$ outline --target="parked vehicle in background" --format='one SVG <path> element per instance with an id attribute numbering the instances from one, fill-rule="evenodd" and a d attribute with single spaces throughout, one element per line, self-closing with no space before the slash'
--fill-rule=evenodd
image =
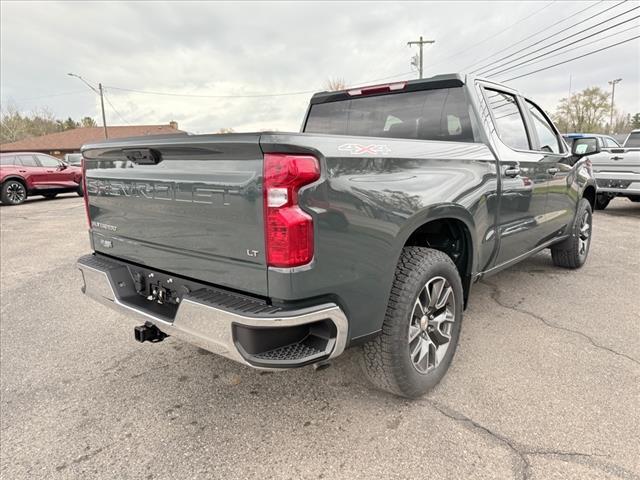
<path id="1" fill-rule="evenodd" d="M 626 139 L 623 146 L 628 149 L 629 148 L 640 148 L 640 129 L 634 129 L 636 130 L 632 130 Z"/>
<path id="2" fill-rule="evenodd" d="M 568 144 L 572 145 L 575 140 L 588 138 L 593 139 L 593 152 L 588 156 L 591 160 L 594 174 L 597 181 L 598 191 L 595 208 L 599 210 L 605 209 L 613 198 L 617 196 L 625 197 L 634 202 L 640 202 L 640 130 L 633 130 L 625 141 L 624 146 L 620 146 L 612 137 L 604 135 L 584 133 L 572 133 L 563 135 Z"/>
<path id="3" fill-rule="evenodd" d="M 586 133 L 568 133 L 563 135 L 563 137 L 569 147 L 572 148 L 573 143 L 575 139 L 582 138 L 596 138 L 598 142 L 600 150 L 607 148 L 621 148 L 621 144 L 612 137 L 607 135 Z"/>
<path id="4" fill-rule="evenodd" d="M 17 205 L 23 202 L 28 196 L 41 195 L 47 198 L 54 198 L 58 193 L 76 192 L 82 197 L 82 169 L 78 167 L 69 165 L 54 157 L 40 153 L 30 152 L 21 152 L 17 153 L 0 153 L 0 199 L 3 204 L 12 205 Z"/>
<path id="5" fill-rule="evenodd" d="M 68 165 L 80 167 L 82 166 L 82 154 L 80 153 L 73 153 L 69 154 L 65 154 L 64 158 L 64 162 L 68 164 Z"/>
<path id="6" fill-rule="evenodd" d="M 134 329 L 136 340 L 157 342 L 171 334 L 248 366 L 273 369 L 320 365 L 353 346 L 361 346 L 360 359 L 366 376 L 378 387 L 406 397 L 420 396 L 439 382 L 451 363 L 459 338 L 463 313 L 473 284 L 548 247 L 555 265 L 577 269 L 585 263 L 589 250 L 596 188 L 587 157 L 576 151 L 570 153 L 551 120 L 534 102 L 507 86 L 462 75 L 440 75 L 433 78 L 316 94 L 312 98 L 301 133 L 272 132 L 115 140 L 83 146 L 86 187 L 85 199 L 93 253 L 79 259 L 84 294 L 143 323 Z"/>

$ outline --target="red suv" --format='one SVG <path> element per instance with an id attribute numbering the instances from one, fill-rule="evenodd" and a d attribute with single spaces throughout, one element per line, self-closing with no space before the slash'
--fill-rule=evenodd
<path id="1" fill-rule="evenodd" d="M 53 198 L 59 193 L 76 192 L 82 197 L 82 168 L 69 165 L 54 157 L 40 153 L 26 152 L 0 154 L 0 199 L 3 204 L 12 205 L 20 204 L 30 195 L 41 195 L 47 198 Z"/>

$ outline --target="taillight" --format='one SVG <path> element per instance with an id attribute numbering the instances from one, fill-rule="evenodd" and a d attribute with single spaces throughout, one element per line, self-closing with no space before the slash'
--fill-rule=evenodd
<path id="1" fill-rule="evenodd" d="M 86 178 L 86 161 L 83 157 L 81 161 L 82 169 L 82 181 L 83 197 L 85 208 L 86 217 L 87 219 L 89 228 L 91 228 L 91 221 L 89 211 L 89 204 L 87 187 Z"/>
<path id="2" fill-rule="evenodd" d="M 312 260 L 314 252 L 313 231 L 313 219 L 298 206 L 298 192 L 301 187 L 317 180 L 320 176 L 320 170 L 318 160 L 311 155 L 264 154 L 264 212 L 266 253 L 267 265 L 277 267 L 292 267 L 307 264 Z"/>

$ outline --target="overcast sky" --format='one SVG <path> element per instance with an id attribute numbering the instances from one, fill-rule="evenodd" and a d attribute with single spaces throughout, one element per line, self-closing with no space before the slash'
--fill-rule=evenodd
<path id="1" fill-rule="evenodd" d="M 214 132 L 226 126 L 239 131 L 270 129 L 298 131 L 310 94 L 257 98 L 203 98 L 154 95 L 128 92 L 114 88 L 193 95 L 251 95 L 323 90 L 328 77 L 341 77 L 350 85 L 375 82 L 384 77 L 395 76 L 392 80 L 417 78 L 409 62 L 418 49 L 405 44 L 421 35 L 437 43 L 425 47 L 425 75 L 471 70 L 539 41 L 539 48 L 638 6 L 640 2 L 579 2 L 556 1 L 524 2 L 341 3 L 335 2 L 294 3 L 118 2 L 1 2 L 0 72 L 2 107 L 12 104 L 25 111 L 44 106 L 60 118 L 91 116 L 101 123 L 97 96 L 67 72 L 78 73 L 92 83 L 102 82 L 113 108 L 106 104 L 108 125 L 179 122 L 180 128 L 196 133 Z M 640 112 L 640 40 L 636 40 L 552 69 L 509 82 L 551 111 L 568 92 L 596 85 L 609 90 L 608 80 L 623 78 L 616 88 L 616 106 L 628 113 Z M 639 35 L 640 25 L 638 18 L 560 52 L 558 56 L 495 76 L 502 80 Z M 573 38 L 579 38 L 638 15 L 638 9 Z M 565 32 L 567 27 L 611 7 L 615 8 Z M 567 17 L 565 21 L 528 40 L 523 39 Z M 504 61 L 529 53 L 529 49 Z"/>

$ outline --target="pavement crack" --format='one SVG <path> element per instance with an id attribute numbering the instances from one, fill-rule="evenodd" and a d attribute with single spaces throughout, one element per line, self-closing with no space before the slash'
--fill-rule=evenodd
<path id="1" fill-rule="evenodd" d="M 581 331 L 555 324 L 540 315 L 520 307 L 519 304 L 515 305 L 509 305 L 500 299 L 502 292 L 497 285 L 483 280 L 482 283 L 488 286 L 492 289 L 491 298 L 500 306 L 506 309 L 518 312 L 529 316 L 538 320 L 548 327 L 577 335 L 587 340 L 593 346 L 596 348 L 607 351 L 615 355 L 631 361 L 640 366 L 640 361 L 628 355 L 596 342 L 592 337 Z"/>
<path id="2" fill-rule="evenodd" d="M 468 428 L 481 431 L 485 435 L 490 437 L 493 441 L 506 447 L 514 454 L 518 464 L 514 471 L 515 477 L 524 480 L 529 480 L 531 473 L 531 465 L 525 453 L 516 445 L 514 441 L 509 438 L 494 431 L 459 412 L 428 398 L 426 400 L 428 404 L 443 415 L 457 422 L 465 424 Z"/>
<path id="3" fill-rule="evenodd" d="M 602 460 L 608 455 L 553 449 L 536 448 L 522 444 L 505 435 L 499 433 L 454 409 L 429 398 L 423 399 L 433 408 L 446 417 L 464 425 L 468 429 L 478 431 L 492 439 L 493 442 L 506 447 L 511 451 L 518 463 L 513 471 L 515 479 L 529 480 L 533 472 L 532 458 L 539 457 L 552 458 L 566 462 L 586 466 L 620 478 L 640 480 L 639 476 L 619 465 Z"/>
<path id="4" fill-rule="evenodd" d="M 607 462 L 600 459 L 606 455 L 559 451 L 555 450 L 524 450 L 523 453 L 527 456 L 533 457 L 537 456 L 542 457 L 548 457 L 560 460 L 567 463 L 571 463 L 586 466 L 590 468 L 599 470 L 613 476 L 625 479 L 640 480 L 640 476 L 629 470 L 617 464 Z"/>

